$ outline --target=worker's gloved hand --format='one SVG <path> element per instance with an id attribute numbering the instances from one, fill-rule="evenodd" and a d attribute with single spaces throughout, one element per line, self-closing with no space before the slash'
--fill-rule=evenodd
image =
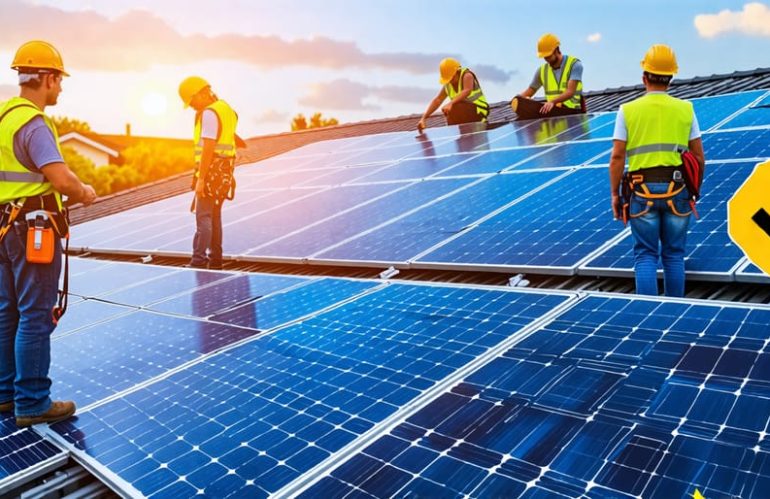
<path id="1" fill-rule="evenodd" d="M 420 120 L 417 125 L 418 134 L 419 132 L 421 135 L 426 127 L 426 125 L 424 119 L 420 119 Z"/>

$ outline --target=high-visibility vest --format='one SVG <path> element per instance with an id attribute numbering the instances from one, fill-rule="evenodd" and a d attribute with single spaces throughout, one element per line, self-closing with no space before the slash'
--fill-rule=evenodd
<path id="1" fill-rule="evenodd" d="M 219 135 L 216 141 L 214 152 L 215 157 L 228 158 L 236 157 L 235 133 L 238 117 L 234 110 L 224 100 L 218 100 L 205 108 L 214 111 L 218 119 L 219 125 Z M 196 177 L 199 175 L 198 170 L 202 157 L 203 149 L 203 139 L 201 138 L 202 126 L 202 112 L 198 112 L 196 116 L 194 133 L 195 151 Z"/>
<path id="2" fill-rule="evenodd" d="M 472 102 L 476 107 L 478 113 L 485 117 L 489 114 L 489 106 L 478 81 L 474 73 L 469 71 L 469 68 L 461 68 L 459 81 L 457 91 L 454 87 L 451 82 L 447 83 L 444 87 L 445 92 L 450 99 L 454 99 L 457 95 L 463 91 L 463 78 L 466 72 L 470 72 L 473 77 L 474 79 L 474 87 L 464 101 Z"/>
<path id="3" fill-rule="evenodd" d="M 688 148 L 689 138 L 694 116 L 693 106 L 691 102 L 681 100 L 664 93 L 655 93 L 645 95 L 621 106 L 627 129 L 626 155 L 629 163 L 629 171 L 661 166 L 678 166 L 682 164 L 681 152 Z"/>
<path id="4" fill-rule="evenodd" d="M 548 63 L 543 64 L 540 69 L 540 79 L 543 85 L 546 98 L 547 101 L 551 101 L 560 95 L 567 91 L 569 81 L 572 69 L 575 63 L 580 61 L 576 57 L 570 56 L 564 56 L 563 65 L 563 69 L 560 76 L 560 81 L 557 83 L 553 69 Z M 581 99 L 583 86 L 582 81 L 578 81 L 575 93 L 570 99 L 562 102 L 562 106 L 572 109 L 581 109 Z"/>
<path id="5" fill-rule="evenodd" d="M 61 208 L 61 195 L 55 191 L 52 185 L 42 173 L 30 171 L 16 158 L 14 151 L 14 138 L 19 130 L 37 116 L 41 116 L 52 132 L 61 155 L 61 150 L 58 140 L 58 135 L 55 125 L 37 106 L 27 99 L 20 97 L 16 97 L 0 104 L 0 150 L 0 204 L 30 197 L 51 194 L 55 194 L 57 203 Z"/>

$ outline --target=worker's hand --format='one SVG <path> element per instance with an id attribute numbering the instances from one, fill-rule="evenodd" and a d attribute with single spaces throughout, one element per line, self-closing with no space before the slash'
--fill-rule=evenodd
<path id="1" fill-rule="evenodd" d="M 426 127 L 426 124 L 424 120 L 425 119 L 420 119 L 417 125 L 418 134 L 419 132 L 421 135 Z"/>
<path id="2" fill-rule="evenodd" d="M 448 103 L 442 107 L 442 113 L 447 116 L 451 112 L 452 106 L 453 105 L 452 102 L 450 102 Z"/>
<path id="3" fill-rule="evenodd" d="M 550 113 L 554 106 L 554 102 L 547 102 L 543 104 L 543 106 L 539 109 L 540 114 L 546 114 Z"/>
<path id="4" fill-rule="evenodd" d="M 195 192 L 196 196 L 202 197 L 200 198 L 206 197 L 205 192 L 205 187 L 204 182 L 199 179 L 196 183 Z"/>
<path id="5" fill-rule="evenodd" d="M 90 205 L 94 202 L 97 197 L 96 193 L 93 187 L 87 184 L 83 184 L 79 200 L 82 204 L 86 206 Z"/>
<path id="6" fill-rule="evenodd" d="M 622 219 L 622 204 L 618 194 L 611 194 L 611 200 L 613 215 L 614 219 L 617 220 Z"/>

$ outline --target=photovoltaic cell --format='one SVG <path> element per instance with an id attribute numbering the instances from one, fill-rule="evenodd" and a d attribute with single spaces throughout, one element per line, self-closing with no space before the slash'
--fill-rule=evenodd
<path id="1" fill-rule="evenodd" d="M 770 352 L 765 352 L 765 329 L 770 320 L 770 310 L 621 298 L 588 297 L 472 374 L 317 482 L 302 497 L 352 496 L 364 494 L 375 497 L 441 496 L 492 497 L 679 497 L 692 496 L 696 488 L 706 497 L 754 497 L 770 480 L 766 426 L 770 413 Z"/>
<path id="2" fill-rule="evenodd" d="M 719 127 L 719 129 L 726 129 L 743 127 L 762 126 L 770 126 L 770 94 L 762 100 L 746 109 L 738 115 Z"/>
<path id="3" fill-rule="evenodd" d="M 208 358 L 181 371 L 53 427 L 62 437 L 148 497 L 190 496 L 200 491 L 211 496 L 261 497 L 279 489 L 326 458 L 475 357 L 566 300 L 566 296 L 471 289 L 394 285 L 321 315 Z"/>
<path id="4" fill-rule="evenodd" d="M 548 151 L 514 167 L 515 170 L 520 170 L 546 168 L 574 166 L 578 166 L 587 163 L 595 157 L 600 156 L 592 163 L 603 162 L 608 162 L 612 145 L 611 141 L 593 141 L 591 142 L 581 142 L 565 144 L 560 144 Z"/>
<path id="5" fill-rule="evenodd" d="M 331 186 L 357 182 L 365 177 L 388 167 L 388 164 L 376 164 L 378 165 L 359 166 L 343 168 L 337 168 L 306 181 L 301 182 L 300 185 L 315 186 Z"/>
<path id="6" fill-rule="evenodd" d="M 72 276 L 69 285 L 70 292 L 83 297 L 96 297 L 125 288 L 133 286 L 140 286 L 147 282 L 169 277 L 176 273 L 182 272 L 180 269 L 150 265 L 125 264 L 116 262 L 102 270 L 98 268 L 78 276 Z"/>
<path id="7" fill-rule="evenodd" d="M 264 246 L 248 252 L 247 255 L 281 256 L 308 257 L 346 239 L 390 220 L 408 211 L 419 207 L 468 184 L 475 179 L 462 178 L 464 179 L 446 179 L 428 180 L 412 184 L 385 197 L 329 219 L 321 223 Z"/>
<path id="8" fill-rule="evenodd" d="M 410 159 L 404 160 L 386 168 L 378 170 L 360 179 L 361 182 L 371 182 L 416 179 L 421 179 L 435 175 L 449 168 L 476 156 L 476 154 L 465 154 L 430 158 Z"/>
<path id="9" fill-rule="evenodd" d="M 443 240 L 456 234 L 486 215 L 551 180 L 561 173 L 557 171 L 545 171 L 522 174 L 496 175 L 460 191 L 435 204 L 427 206 L 412 214 L 369 233 L 356 238 L 345 244 L 318 254 L 316 258 L 350 260 L 362 259 L 378 261 L 404 262 L 409 260 Z"/>
<path id="10" fill-rule="evenodd" d="M 699 221 L 691 217 L 688 229 L 685 265 L 687 272 L 721 274 L 729 276 L 734 268 L 743 258 L 743 252 L 731 240 L 727 232 L 727 201 L 753 170 L 755 163 L 746 163 L 708 164 L 701 192 L 703 197 L 697 202 L 697 210 L 700 216 Z M 585 274 L 602 273 L 601 269 L 625 270 L 629 273 L 633 273 L 633 238 L 629 235 L 612 246 L 582 267 L 580 271 Z"/>
<path id="11" fill-rule="evenodd" d="M 150 283 L 141 282 L 123 289 L 100 295 L 100 299 L 110 302 L 141 307 L 196 288 L 206 286 L 224 279 L 232 278 L 234 274 L 188 269 L 190 270 L 179 271 L 165 276 Z M 141 266 L 137 264 L 123 267 L 122 272 L 132 273 Z M 105 274 L 101 273 L 103 279 Z"/>
<path id="12" fill-rule="evenodd" d="M 497 173 L 525 160 L 530 157 L 548 150 L 548 146 L 544 147 L 529 147 L 514 149 L 495 150 L 486 152 L 468 161 L 440 173 L 439 176 L 472 175 Z"/>
<path id="13" fill-rule="evenodd" d="M 750 158 L 770 158 L 770 128 L 766 129 L 707 133 L 702 136 L 705 153 L 705 157 L 709 160 L 720 160 Z"/>
<path id="14" fill-rule="evenodd" d="M 714 126 L 723 120 L 751 103 L 765 93 L 765 90 L 754 91 L 737 93 L 703 98 L 697 98 L 692 100 L 694 110 L 701 130 L 705 131 Z"/>
<path id="15" fill-rule="evenodd" d="M 624 226 L 611 218 L 606 194 L 607 182 L 607 170 L 602 168 L 587 168 L 574 171 L 553 184 L 516 204 L 453 240 L 418 259 L 417 263 L 425 263 L 434 266 L 470 265 L 481 267 L 489 265 L 517 268 L 537 267 L 545 272 L 554 271 L 569 273 L 577 263 L 610 239 L 622 231 Z"/>
<path id="16" fill-rule="evenodd" d="M 63 461 L 67 458 L 65 453 L 46 440 L 42 438 L 30 429 L 20 429 L 16 426 L 14 417 L 12 413 L 1 413 L 0 418 L 0 493 L 5 493 L 5 488 L 11 488 L 13 484 L 21 480 L 21 475 L 40 467 L 47 461 L 59 458 Z"/>
<path id="17" fill-rule="evenodd" d="M 136 310 L 136 308 L 116 305 L 96 300 L 87 299 L 68 304 L 67 311 L 59 321 L 51 337 L 56 338 L 81 328 L 119 316 L 124 315 Z"/>

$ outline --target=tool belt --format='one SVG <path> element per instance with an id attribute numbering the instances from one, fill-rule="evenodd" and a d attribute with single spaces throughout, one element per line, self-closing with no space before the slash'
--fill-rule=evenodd
<path id="1" fill-rule="evenodd" d="M 625 173 L 621 185 L 622 218 L 625 225 L 629 218 L 636 218 L 633 215 L 629 216 L 630 201 L 634 195 L 646 200 L 648 208 L 652 207 L 655 200 L 665 200 L 672 212 L 680 216 L 686 215 L 677 211 L 673 202 L 673 198 L 687 188 L 680 167 L 660 166 Z M 646 183 L 669 183 L 666 193 L 652 193 Z M 693 200 L 689 203 L 697 219 L 698 217 Z"/>

